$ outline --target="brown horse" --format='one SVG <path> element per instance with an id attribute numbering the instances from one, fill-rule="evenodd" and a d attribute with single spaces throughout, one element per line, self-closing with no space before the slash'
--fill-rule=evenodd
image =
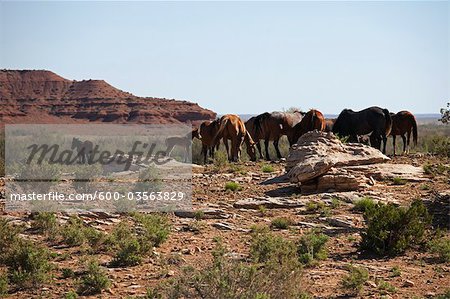
<path id="1" fill-rule="evenodd" d="M 332 130 L 333 126 L 336 121 L 336 118 L 331 118 L 329 119 L 325 119 L 325 122 L 326 126 L 324 131 L 327 132 L 332 132 Z"/>
<path id="2" fill-rule="evenodd" d="M 200 125 L 199 130 L 200 139 L 202 143 L 202 148 L 201 152 L 204 158 L 204 162 L 206 165 L 208 152 L 209 152 L 209 157 L 214 158 L 214 151 L 219 148 L 219 143 L 218 141 L 215 145 L 213 142 L 215 136 L 219 128 L 219 120 L 216 120 L 212 121 L 205 121 Z"/>
<path id="3" fill-rule="evenodd" d="M 194 128 L 192 131 L 184 136 L 178 137 L 178 136 L 166 138 L 165 143 L 167 148 L 165 152 L 166 156 L 170 157 L 171 153 L 173 150 L 175 146 L 179 146 L 183 148 L 184 150 L 184 162 L 190 162 L 189 160 L 190 156 L 189 154 L 192 146 L 192 142 L 193 138 L 200 138 L 200 136 L 197 128 Z"/>
<path id="4" fill-rule="evenodd" d="M 416 120 L 414 116 L 411 112 L 407 111 L 401 111 L 396 114 L 391 113 L 392 121 L 392 129 L 389 135 L 393 137 L 393 152 L 394 156 L 396 155 L 395 150 L 396 135 L 400 135 L 403 141 L 403 154 L 408 154 L 410 149 L 410 143 L 411 131 L 413 135 L 413 141 L 415 146 L 417 145 L 418 133 Z M 407 134 L 407 139 L 405 135 L 405 134 Z"/>
<path id="5" fill-rule="evenodd" d="M 388 110 L 377 107 L 372 107 L 356 112 L 349 109 L 344 109 L 339 115 L 333 127 L 333 133 L 338 134 L 343 137 L 348 136 L 350 137 L 349 142 L 358 142 L 358 136 L 371 133 L 370 137 L 371 145 L 376 148 L 380 149 L 382 139 L 384 144 L 383 149 L 383 153 L 386 153 L 386 149 L 387 137 L 390 133 L 392 126 L 392 120 Z"/>
<path id="6" fill-rule="evenodd" d="M 322 113 L 318 110 L 312 109 L 304 115 L 302 119 L 299 123 L 294 126 L 293 131 L 293 137 L 295 141 L 295 142 L 304 134 L 310 131 L 316 130 L 323 131 L 324 131 L 326 126 L 326 122 L 324 117 Z"/>
<path id="7" fill-rule="evenodd" d="M 255 122 L 256 116 L 255 116 L 253 117 L 252 117 L 245 122 L 245 126 L 247 130 L 247 131 L 251 136 L 256 145 L 257 148 L 260 156 L 260 158 L 262 158 L 264 157 L 262 153 L 260 142 L 260 139 L 255 129 L 254 120 Z"/>
<path id="8" fill-rule="evenodd" d="M 284 135 L 286 135 L 291 146 L 295 141 L 293 135 L 293 127 L 301 121 L 303 113 L 299 111 L 292 112 L 274 112 L 270 113 L 266 112 L 255 117 L 253 121 L 253 127 L 250 131 L 250 134 L 258 146 L 258 150 L 260 149 L 259 140 L 264 139 L 266 159 L 270 160 L 269 150 L 268 152 L 269 142 L 272 140 L 279 160 L 282 157 L 278 146 L 280 138 Z"/>
<path id="9" fill-rule="evenodd" d="M 237 161 L 240 159 L 242 143 L 246 142 L 247 153 L 250 157 L 252 161 L 256 161 L 256 157 L 253 139 L 247 131 L 244 122 L 236 115 L 230 114 L 226 114 L 220 118 L 219 123 L 219 128 L 213 140 L 213 144 L 216 144 L 221 137 L 225 145 L 229 161 Z M 230 152 L 228 144 L 228 140 L 231 140 L 231 152 Z"/>

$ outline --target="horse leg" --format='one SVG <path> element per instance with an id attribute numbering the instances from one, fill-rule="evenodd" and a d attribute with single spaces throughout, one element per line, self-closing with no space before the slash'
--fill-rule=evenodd
<path id="1" fill-rule="evenodd" d="M 273 141 L 273 144 L 275 148 L 278 159 L 281 159 L 282 158 L 279 148 L 279 139 L 277 139 Z"/>
<path id="2" fill-rule="evenodd" d="M 409 154 L 410 150 L 410 144 L 411 130 L 408 130 L 407 137 L 407 154 Z"/>
<path id="3" fill-rule="evenodd" d="M 270 160 L 269 149 L 269 140 L 267 139 L 264 140 L 266 155 L 266 160 L 270 161 L 271 159 Z"/>
<path id="4" fill-rule="evenodd" d="M 206 145 L 202 145 L 202 149 L 201 152 L 203 155 L 204 160 L 204 164 L 206 164 L 207 160 L 207 156 L 208 148 Z"/>
<path id="5" fill-rule="evenodd" d="M 264 157 L 262 153 L 260 141 L 259 140 L 256 142 L 256 146 L 260 155 L 260 159 L 261 158 L 263 159 Z"/>
<path id="6" fill-rule="evenodd" d="M 403 143 L 403 154 L 407 154 L 407 144 L 408 146 L 408 151 L 409 149 L 409 138 L 408 140 L 408 144 L 406 138 L 406 137 L 403 133 L 403 135 L 401 135 Z"/>
<path id="7" fill-rule="evenodd" d="M 393 139 L 393 156 L 397 155 L 396 154 L 396 135 L 392 135 Z"/>
<path id="8" fill-rule="evenodd" d="M 381 138 L 383 141 L 383 154 L 386 154 L 387 138 L 386 134 L 381 134 L 380 143 L 380 147 L 381 145 Z"/>
<path id="9" fill-rule="evenodd" d="M 228 141 L 227 139 L 223 139 L 224 144 L 226 149 L 228 160 L 231 161 L 231 155 L 229 149 Z"/>

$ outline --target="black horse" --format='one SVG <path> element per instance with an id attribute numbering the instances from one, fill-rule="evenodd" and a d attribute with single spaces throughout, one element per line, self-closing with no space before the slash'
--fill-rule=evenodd
<path id="1" fill-rule="evenodd" d="M 343 137 L 348 135 L 349 139 L 349 142 L 358 142 L 359 140 L 358 136 L 365 135 L 371 133 L 370 140 L 373 147 L 380 149 L 381 145 L 381 141 L 383 141 L 383 153 L 386 153 L 386 147 L 387 139 L 392 127 L 392 120 L 389 112 L 387 109 L 383 109 L 379 107 L 372 107 L 356 112 L 350 109 L 344 109 L 339 115 L 333 127 L 333 133 L 337 134 Z"/>

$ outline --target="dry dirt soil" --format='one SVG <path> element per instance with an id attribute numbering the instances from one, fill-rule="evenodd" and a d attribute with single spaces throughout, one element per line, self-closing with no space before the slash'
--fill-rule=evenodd
<path id="1" fill-rule="evenodd" d="M 330 237 L 328 244 L 328 258 L 311 267 L 303 269 L 303 289 L 316 298 L 345 298 L 346 292 L 340 285 L 342 277 L 348 273 L 346 266 L 351 264 L 363 266 L 369 270 L 369 279 L 359 296 L 365 298 L 414 298 L 430 297 L 444 293 L 450 286 L 450 265 L 438 262 L 425 248 L 415 248 L 398 257 L 390 258 L 378 258 L 362 254 L 358 248 L 360 233 L 365 224 L 361 214 L 352 210 L 353 205 L 341 198 L 338 205 L 333 207 L 328 217 L 343 219 L 352 224 L 348 227 L 337 227 L 332 225 L 318 212 L 311 212 L 303 207 L 284 209 L 237 209 L 232 205 L 240 199 L 273 196 L 289 197 L 295 199 L 323 201 L 323 195 L 300 196 L 297 188 L 287 183 L 266 185 L 261 183 L 284 172 L 284 163 L 270 163 L 275 171 L 271 173 L 263 173 L 262 168 L 267 162 L 246 162 L 235 165 L 231 170 L 228 166 L 218 172 L 213 165 L 194 169 L 193 182 L 193 205 L 195 210 L 210 209 L 218 209 L 222 211 L 221 215 L 208 219 L 198 220 L 170 215 L 171 229 L 169 239 L 154 251 L 141 265 L 123 268 L 107 268 L 107 273 L 112 282 L 112 286 L 101 294 L 90 298 L 121 298 L 144 295 L 146 290 L 169 278 L 179 276 L 182 267 L 191 266 L 201 269 L 210 263 L 215 237 L 221 237 L 228 250 L 238 256 L 248 254 L 250 236 L 249 229 L 256 224 L 269 225 L 273 219 L 281 216 L 291 218 L 294 223 L 289 229 L 272 231 L 289 239 L 298 240 L 302 234 L 315 224 L 325 226 L 325 231 Z M 78 247 L 69 248 L 46 241 L 43 236 L 26 232 L 25 236 L 45 245 L 52 251 L 68 257 L 55 262 L 56 266 L 52 280 L 40 288 L 18 291 L 10 298 L 63 298 L 65 293 L 76 288 L 74 278 L 63 279 L 59 269 L 68 268 L 78 271 L 86 254 Z M 435 193 L 449 191 L 449 175 L 440 175 L 430 179 L 425 188 L 423 183 L 409 183 L 398 186 L 388 182 L 379 182 L 369 190 L 361 193 L 361 197 L 365 194 L 406 205 L 416 198 L 432 198 Z M 420 166 L 427 162 L 448 164 L 449 160 L 428 156 L 417 155 L 408 157 L 396 157 L 389 163 L 409 163 L 413 165 Z M 114 224 L 126 218 L 126 216 L 114 216 L 102 219 L 92 216 L 83 216 L 84 221 L 107 233 Z M 381 279 L 395 287 L 395 291 L 387 292 L 379 289 L 375 282 Z M 243 188 L 239 191 L 225 191 L 224 184 L 229 181 L 237 181 Z M 1 216 L 29 223 L 27 214 L 5 214 Z M 112 259 L 110 255 L 100 254 L 98 258 L 105 265 Z M 397 266 L 401 272 L 400 276 L 393 277 L 391 270 Z M 180 263 L 174 264 L 167 263 L 168 258 L 176 256 Z M 64 214 L 57 217 L 64 218 Z M 220 228 L 217 223 L 223 224 Z"/>

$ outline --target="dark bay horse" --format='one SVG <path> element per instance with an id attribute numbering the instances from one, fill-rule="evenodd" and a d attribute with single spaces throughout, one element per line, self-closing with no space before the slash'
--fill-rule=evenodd
<path id="1" fill-rule="evenodd" d="M 83 141 L 75 137 L 73 137 L 71 145 L 71 149 L 76 149 L 77 151 L 77 156 L 78 163 L 83 164 L 88 163 L 86 164 L 90 164 L 90 160 L 91 156 L 93 153 L 94 146 L 92 142 L 88 140 Z"/>
<path id="2" fill-rule="evenodd" d="M 215 144 L 222 138 L 226 148 L 228 159 L 235 162 L 239 160 L 241 153 L 241 147 L 245 141 L 246 145 L 247 153 L 252 161 L 256 161 L 256 155 L 254 146 L 254 142 L 250 134 L 248 133 L 244 123 L 237 115 L 230 114 L 226 114 L 220 118 L 219 123 L 219 128 L 215 135 L 213 139 L 213 144 Z M 231 140 L 231 152 L 229 151 L 228 140 Z"/>
<path id="3" fill-rule="evenodd" d="M 190 159 L 190 153 L 192 146 L 192 140 L 195 138 L 200 138 L 199 132 L 197 128 L 193 128 L 192 131 L 183 136 L 168 137 L 165 141 L 166 147 L 167 147 L 165 152 L 167 157 L 171 157 L 170 156 L 172 152 L 176 145 L 177 146 L 182 147 L 184 150 L 184 162 L 191 162 Z"/>
<path id="4" fill-rule="evenodd" d="M 392 126 L 392 120 L 389 112 L 387 109 L 383 109 L 379 107 L 372 107 L 356 112 L 350 109 L 344 109 L 339 115 L 333 127 L 333 133 L 343 136 L 349 136 L 349 142 L 358 142 L 358 136 L 371 133 L 370 140 L 373 147 L 380 149 L 382 140 L 384 144 L 382 152 L 386 154 L 386 149 L 387 137 L 390 133 Z"/>
<path id="5" fill-rule="evenodd" d="M 295 125 L 293 129 L 293 139 L 295 144 L 301 136 L 306 133 L 313 130 L 324 131 L 326 127 L 326 122 L 324 117 L 322 113 L 318 110 L 312 109 L 305 114 L 300 122 Z"/>
<path id="6" fill-rule="evenodd" d="M 403 143 L 403 154 L 408 154 L 410 149 L 410 143 L 411 131 L 413 135 L 413 141 L 415 146 L 417 145 L 418 133 L 416 120 L 414 116 L 411 112 L 407 111 L 401 111 L 395 114 L 391 112 L 392 122 L 392 129 L 389 135 L 393 137 L 393 153 L 395 157 L 395 144 L 397 135 L 401 136 Z M 405 134 L 407 134 L 407 139 L 405 135 Z"/>
<path id="7" fill-rule="evenodd" d="M 202 143 L 202 148 L 201 152 L 204 158 L 204 162 L 206 165 L 208 152 L 211 158 L 214 158 L 215 149 L 219 150 L 219 141 L 215 144 L 213 143 L 215 135 L 218 131 L 219 127 L 219 120 L 217 119 L 213 121 L 205 121 L 200 125 L 199 129 L 199 133 L 200 139 Z"/>
<path id="8" fill-rule="evenodd" d="M 295 142 L 293 134 L 293 127 L 301 121 L 303 113 L 299 111 L 292 112 L 271 112 L 273 113 L 266 112 L 255 117 L 252 121 L 251 127 L 248 123 L 250 134 L 257 146 L 259 151 L 260 151 L 259 141 L 264 139 L 266 159 L 270 161 L 270 157 L 268 149 L 269 145 L 269 141 L 272 141 L 276 151 L 278 159 L 282 158 L 279 148 L 279 139 L 284 135 L 286 135 L 291 146 Z"/>
<path id="9" fill-rule="evenodd" d="M 336 118 L 332 118 L 328 119 L 325 119 L 326 126 L 324 131 L 327 132 L 332 132 L 332 129 L 334 124 L 336 120 Z"/>

